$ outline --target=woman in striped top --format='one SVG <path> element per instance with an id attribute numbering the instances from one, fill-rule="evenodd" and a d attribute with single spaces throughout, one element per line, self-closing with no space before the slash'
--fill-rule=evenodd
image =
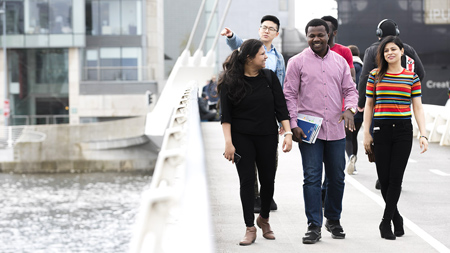
<path id="1" fill-rule="evenodd" d="M 371 71 L 366 88 L 366 99 L 364 118 L 364 147 L 367 153 L 371 153 L 371 145 L 374 144 L 377 172 L 381 187 L 381 192 L 386 204 L 382 221 L 379 228 L 382 238 L 393 240 L 404 234 L 403 219 L 398 211 L 397 206 L 401 191 L 403 177 L 412 146 L 411 102 L 420 133 L 425 133 L 425 120 L 421 98 L 421 84 L 418 75 L 405 69 L 401 66 L 401 58 L 404 53 L 403 43 L 398 37 L 388 36 L 379 44 L 377 58 L 378 68 Z M 428 138 L 421 135 L 420 140 L 421 154 L 428 150 Z M 374 120 L 373 139 L 370 132 L 370 125 L 372 121 L 372 116 Z M 391 228 L 391 220 L 394 225 L 394 234 Z"/>

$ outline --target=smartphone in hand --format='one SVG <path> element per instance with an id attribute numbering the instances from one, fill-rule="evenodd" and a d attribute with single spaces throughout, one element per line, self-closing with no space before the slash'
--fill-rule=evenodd
<path id="1" fill-rule="evenodd" d="M 241 158 L 241 155 L 240 155 L 236 153 L 234 153 L 234 160 L 235 164 L 238 164 Z"/>
<path id="2" fill-rule="evenodd" d="M 234 163 L 236 164 L 240 161 L 241 157 L 241 155 L 240 155 L 235 152 L 234 155 Z M 225 154 L 226 153 L 222 154 L 225 155 Z"/>

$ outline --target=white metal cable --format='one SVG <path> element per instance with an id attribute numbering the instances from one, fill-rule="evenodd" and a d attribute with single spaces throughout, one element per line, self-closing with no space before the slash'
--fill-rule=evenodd
<path id="1" fill-rule="evenodd" d="M 198 13 L 192 30 L 187 44 L 185 50 L 188 51 L 191 44 L 196 30 L 198 26 L 199 21 L 203 11 L 206 1 L 207 0 L 203 0 L 202 2 Z"/>
<path id="2" fill-rule="evenodd" d="M 216 45 L 220 35 L 221 29 L 222 28 L 224 23 L 227 16 L 228 11 L 231 4 L 232 0 L 228 0 L 225 10 L 219 25 L 218 28 L 218 32 L 217 30 L 216 35 L 212 46 L 210 50 L 210 51 L 215 50 Z"/>
<path id="3" fill-rule="evenodd" d="M 215 15 L 216 10 L 218 5 L 218 1 L 220 0 L 216 0 L 214 4 L 214 6 L 212 10 L 211 9 L 211 14 L 207 23 L 207 25 L 205 29 L 199 46 L 197 50 L 202 50 L 203 46 L 205 42 L 206 38 L 208 32 L 213 19 Z"/>

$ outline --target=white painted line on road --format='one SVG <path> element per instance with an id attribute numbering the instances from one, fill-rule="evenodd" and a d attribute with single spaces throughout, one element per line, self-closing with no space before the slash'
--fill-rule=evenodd
<path id="1" fill-rule="evenodd" d="M 440 242 L 434 238 L 418 226 L 410 220 L 403 216 L 404 224 L 408 228 L 421 238 L 428 243 L 439 252 L 444 253 L 450 253 L 450 249 Z M 360 183 L 357 180 L 350 176 L 346 175 L 345 180 L 347 182 L 364 194 L 366 195 L 383 208 L 385 207 L 385 203 L 381 196 L 371 191 Z"/>
<path id="2" fill-rule="evenodd" d="M 409 163 L 417 163 L 417 161 L 413 159 L 409 159 L 408 162 Z"/>
<path id="3" fill-rule="evenodd" d="M 440 176 L 450 176 L 450 174 L 446 173 L 436 169 L 430 169 L 430 173 L 431 172 Z"/>

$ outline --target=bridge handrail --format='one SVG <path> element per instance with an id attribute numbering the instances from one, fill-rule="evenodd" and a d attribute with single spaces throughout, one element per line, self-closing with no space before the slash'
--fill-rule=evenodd
<path id="1" fill-rule="evenodd" d="M 43 142 L 46 138 L 46 134 L 41 132 L 35 131 L 30 129 L 26 126 L 0 126 L 0 148 L 4 147 L 11 148 L 18 142 Z"/>
<path id="2" fill-rule="evenodd" d="M 130 253 L 147 252 L 183 252 L 189 249 L 195 249 L 195 252 L 214 252 L 214 243 L 212 239 L 212 226 L 209 201 L 208 197 L 205 160 L 198 108 L 198 86 L 196 82 L 191 82 L 180 100 L 179 104 L 174 110 L 164 137 L 149 189 L 143 193 L 140 210 L 137 217 L 133 236 L 130 247 Z"/>

